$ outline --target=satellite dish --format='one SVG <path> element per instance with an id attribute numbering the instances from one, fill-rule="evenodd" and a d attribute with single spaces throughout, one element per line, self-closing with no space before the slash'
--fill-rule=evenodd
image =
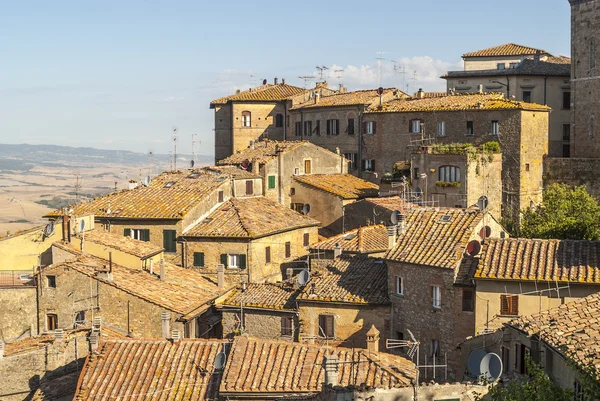
<path id="1" fill-rule="evenodd" d="M 481 363 L 483 359 L 488 353 L 483 349 L 476 349 L 471 352 L 468 357 L 467 366 L 469 374 L 474 377 L 480 377 L 481 373 Z"/>
<path id="2" fill-rule="evenodd" d="M 192 160 L 190 162 L 190 167 L 193 168 L 195 164 L 195 162 L 196 161 Z"/>
<path id="3" fill-rule="evenodd" d="M 421 187 L 417 187 L 415 190 L 415 195 L 414 195 L 416 199 L 420 199 L 423 195 L 423 191 Z"/>
<path id="4" fill-rule="evenodd" d="M 475 240 L 468 242 L 466 251 L 468 255 L 474 257 L 478 255 L 481 250 L 481 245 L 479 241 Z"/>
<path id="5" fill-rule="evenodd" d="M 79 223 L 79 233 L 83 232 L 85 228 L 86 224 L 85 225 L 85 220 L 81 219 Z"/>
<path id="6" fill-rule="evenodd" d="M 488 208 L 489 201 L 487 197 L 488 196 L 482 196 L 478 199 L 477 204 L 477 208 L 478 206 L 479 210 L 483 211 Z"/>
<path id="7" fill-rule="evenodd" d="M 377 94 L 381 96 L 383 94 L 384 90 L 384 88 L 383 87 L 379 87 L 377 90 Z"/>
<path id="8" fill-rule="evenodd" d="M 480 363 L 480 375 L 484 380 L 493 382 L 499 379 L 502 374 L 503 370 L 503 366 L 501 358 L 497 354 L 493 353 L 487 353 L 482 359 Z"/>
<path id="9" fill-rule="evenodd" d="M 310 278 L 310 273 L 307 269 L 303 269 L 297 277 L 297 283 L 301 286 L 303 286 L 307 284 Z"/>
<path id="10" fill-rule="evenodd" d="M 227 358 L 226 354 L 223 352 L 221 352 L 217 354 L 214 361 L 214 365 L 215 369 L 223 369 L 225 366 Z"/>
<path id="11" fill-rule="evenodd" d="M 248 169 L 250 165 L 250 161 L 248 159 L 244 159 L 246 160 L 242 161 L 241 165 L 243 169 Z"/>
<path id="12" fill-rule="evenodd" d="M 151 179 L 149 175 L 144 179 L 144 185 L 147 186 L 150 184 Z"/>
<path id="13" fill-rule="evenodd" d="M 264 78 L 262 82 L 264 86 L 265 85 L 267 84 L 267 80 L 265 79 Z"/>
<path id="14" fill-rule="evenodd" d="M 45 226 L 43 233 L 45 237 L 50 237 L 54 232 L 54 222 L 51 222 Z"/>
<path id="15" fill-rule="evenodd" d="M 491 237 L 491 228 L 488 226 L 486 226 L 481 229 L 479 234 L 482 239 L 485 239 Z"/>
<path id="16" fill-rule="evenodd" d="M 302 209 L 302 214 L 307 215 L 308 215 L 311 209 L 310 204 L 304 204 L 303 208 Z"/>
<path id="17" fill-rule="evenodd" d="M 392 212 L 390 220 L 393 225 L 397 225 L 401 219 L 401 217 L 402 213 L 398 210 L 394 210 L 396 211 Z"/>

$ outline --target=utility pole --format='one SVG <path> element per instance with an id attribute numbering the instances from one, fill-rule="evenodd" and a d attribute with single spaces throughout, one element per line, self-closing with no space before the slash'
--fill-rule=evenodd
<path id="1" fill-rule="evenodd" d="M 173 130 L 173 145 L 174 143 L 173 159 L 174 171 L 177 171 L 177 134 L 178 130 L 177 127 L 174 127 Z"/>

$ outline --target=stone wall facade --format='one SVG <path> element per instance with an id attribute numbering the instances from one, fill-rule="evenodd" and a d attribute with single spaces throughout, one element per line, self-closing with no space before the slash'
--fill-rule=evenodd
<path id="1" fill-rule="evenodd" d="M 23 336 L 34 336 L 38 334 L 37 317 L 36 286 L 6 287 L 0 287 L 0 340 L 6 342 L 11 341 Z"/>
<path id="2" fill-rule="evenodd" d="M 243 308 L 243 317 L 244 325 L 243 332 L 252 337 L 258 338 L 275 340 L 298 341 L 299 327 L 298 317 L 296 311 L 267 310 L 247 308 Z M 240 308 L 236 308 L 228 306 L 222 309 L 223 338 L 230 338 L 241 333 L 240 322 Z M 282 318 L 293 318 L 293 334 L 290 336 L 286 335 L 282 335 Z"/>
<path id="3" fill-rule="evenodd" d="M 598 199 L 600 199 L 600 178 L 596 171 L 600 171 L 600 158 L 592 159 L 594 158 L 572 158 L 568 159 L 552 158 L 546 158 L 544 162 L 544 183 L 546 187 L 556 183 L 563 183 L 572 186 L 576 186 L 585 185 L 588 192 Z"/>

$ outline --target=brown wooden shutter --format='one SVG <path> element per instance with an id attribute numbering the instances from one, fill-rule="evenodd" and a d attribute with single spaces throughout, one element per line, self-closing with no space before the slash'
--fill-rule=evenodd
<path id="1" fill-rule="evenodd" d="M 252 195 L 253 193 L 253 181 L 251 180 L 247 180 L 246 183 L 246 195 Z"/>
<path id="2" fill-rule="evenodd" d="M 376 134 L 376 123 L 374 120 L 372 123 L 373 129 L 372 134 Z"/>
<path id="3" fill-rule="evenodd" d="M 285 257 L 288 258 L 291 256 L 291 244 L 290 242 L 286 242 L 285 245 Z"/>
<path id="4" fill-rule="evenodd" d="M 365 135 L 367 132 L 367 122 L 365 121 L 363 121 L 362 126 L 362 130 L 361 134 Z"/>
<path id="5" fill-rule="evenodd" d="M 512 296 L 511 299 L 511 307 L 510 309 L 511 315 L 516 316 L 518 316 L 519 312 L 518 314 L 519 307 L 518 309 L 518 296 Z"/>
<path id="6" fill-rule="evenodd" d="M 309 233 L 304 233 L 303 238 L 303 242 L 304 246 L 309 246 L 310 241 L 309 237 Z"/>
<path id="7" fill-rule="evenodd" d="M 505 316 L 509 314 L 509 305 L 508 296 L 504 295 L 501 295 L 500 304 L 501 302 L 500 309 L 500 314 Z"/>
<path id="8" fill-rule="evenodd" d="M 413 133 L 412 129 L 413 127 L 413 121 L 415 120 L 409 120 L 409 133 Z"/>

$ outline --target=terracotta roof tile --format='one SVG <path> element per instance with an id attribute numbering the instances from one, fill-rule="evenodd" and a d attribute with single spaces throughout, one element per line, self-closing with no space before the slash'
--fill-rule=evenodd
<path id="1" fill-rule="evenodd" d="M 415 378 L 415 368 L 412 362 L 402 357 L 384 353 L 370 353 L 366 350 L 339 348 L 331 348 L 280 341 L 259 340 L 251 338 L 237 337 L 234 342 L 222 380 L 220 389 L 221 397 L 229 394 L 258 393 L 280 394 L 289 393 L 297 394 L 322 392 L 324 376 L 324 358 L 327 352 L 336 353 L 338 357 L 338 364 L 339 385 L 345 387 L 360 383 L 368 387 L 386 389 L 408 387 Z"/>
<path id="2" fill-rule="evenodd" d="M 165 249 L 149 242 L 137 240 L 130 237 L 104 231 L 101 229 L 94 229 L 84 233 L 85 242 L 90 242 L 109 247 L 137 257 L 143 259 L 153 256 L 163 251 Z M 81 233 L 77 236 L 81 237 Z"/>
<path id="3" fill-rule="evenodd" d="M 257 238 L 282 232 L 308 227 L 315 227 L 319 225 L 318 221 L 299 213 L 278 203 L 269 200 L 263 197 L 254 198 L 233 198 L 221 205 L 206 218 L 182 234 L 186 237 L 219 237 L 242 238 Z"/>
<path id="4" fill-rule="evenodd" d="M 475 277 L 483 279 L 564 282 L 600 284 L 600 241 L 549 240 L 511 238 L 509 239 L 488 239 L 483 245 L 478 267 Z"/>
<path id="5" fill-rule="evenodd" d="M 521 56 L 534 55 L 538 52 L 543 55 L 549 55 L 549 53 L 543 50 L 511 43 L 501 45 L 492 47 L 463 54 L 462 58 L 477 57 L 484 57 L 507 56 Z"/>
<path id="6" fill-rule="evenodd" d="M 380 105 L 374 106 L 369 108 L 365 113 L 392 113 L 442 111 L 486 110 L 502 110 L 506 109 L 550 111 L 548 106 L 505 99 L 503 94 L 499 93 L 469 94 L 458 94 L 439 97 L 419 99 L 399 100 L 393 100 Z"/>
<path id="7" fill-rule="evenodd" d="M 398 210 L 404 213 L 406 213 L 411 209 L 418 207 L 415 203 L 408 202 L 398 196 L 393 196 L 389 197 L 369 198 L 359 201 L 362 202 L 368 202 L 380 207 L 384 208 L 390 211 Z"/>
<path id="8" fill-rule="evenodd" d="M 250 163 L 254 160 L 260 163 L 265 163 L 276 158 L 279 150 L 279 152 L 285 152 L 293 150 L 302 145 L 309 143 L 305 141 L 277 141 L 268 140 L 255 142 L 253 149 L 247 148 L 232 155 L 218 162 L 219 165 L 239 165 L 247 159 Z"/>
<path id="9" fill-rule="evenodd" d="M 291 284 L 286 283 L 270 284 L 272 283 L 254 284 L 250 283 L 246 285 L 246 290 L 242 291 L 241 287 L 234 289 L 226 299 L 221 304 L 228 306 L 240 306 L 254 308 L 277 310 L 288 310 L 293 311 L 297 310 L 295 301 L 299 290 L 295 290 Z"/>
<path id="10" fill-rule="evenodd" d="M 284 100 L 307 91 L 306 89 L 286 84 L 279 84 L 275 85 L 271 84 L 267 84 L 262 86 L 257 87 L 232 95 L 223 97 L 212 101 L 210 106 L 225 104 L 230 101 L 279 101 Z"/>
<path id="11" fill-rule="evenodd" d="M 381 305 L 390 303 L 387 284 L 387 265 L 380 260 L 363 256 L 352 256 L 342 255 L 329 263 L 323 271 L 313 271 L 309 282 L 296 299 L 306 301 L 333 302 Z"/>
<path id="12" fill-rule="evenodd" d="M 351 253 L 372 253 L 383 252 L 388 249 L 388 235 L 386 227 L 382 225 L 364 226 L 363 227 L 343 233 L 314 244 L 310 246 L 311 249 L 320 250 L 334 250 L 339 243 L 344 252 Z"/>
<path id="13" fill-rule="evenodd" d="M 317 104 L 313 98 L 307 102 L 294 106 L 291 110 L 300 109 L 304 109 L 318 107 L 336 107 L 341 106 L 364 105 L 368 106 L 379 102 L 379 96 L 376 89 L 371 90 L 361 90 L 336 94 L 329 96 L 322 96 Z M 399 98 L 408 98 L 409 96 L 400 90 L 393 88 L 384 89 L 383 96 L 389 96 L 396 92 Z"/>
<path id="14" fill-rule="evenodd" d="M 485 215 L 477 210 L 469 209 L 439 208 L 418 208 L 410 211 L 406 220 L 406 233 L 399 236 L 396 247 L 390 250 L 386 255 L 385 259 L 409 263 L 455 269 L 459 266 L 468 242 L 476 227 Z"/>
<path id="15" fill-rule="evenodd" d="M 259 178 L 262 176 L 252 173 L 252 172 L 235 165 L 225 165 L 221 166 L 208 166 L 203 168 L 202 170 L 215 172 L 220 174 L 227 175 L 234 179 L 246 179 Z"/>
<path id="16" fill-rule="evenodd" d="M 442 76 L 442 78 L 462 78 L 481 77 L 504 76 L 547 76 L 570 77 L 571 71 L 571 62 L 570 58 L 564 57 L 551 57 L 543 61 L 535 61 L 531 59 L 526 59 L 522 61 L 514 68 L 484 70 L 450 71 Z"/>
<path id="17" fill-rule="evenodd" d="M 346 199 L 357 199 L 377 195 L 379 190 L 379 186 L 373 183 L 361 179 L 350 174 L 311 174 L 309 175 L 302 175 L 293 177 L 296 181 L 336 195 Z"/>
<path id="18" fill-rule="evenodd" d="M 215 369 L 214 363 L 216 355 L 224 350 L 225 341 L 219 340 L 183 339 L 178 342 L 173 342 L 166 340 L 121 340 L 101 342 L 98 352 L 90 354 L 82 370 L 74 400 L 99 400 L 120 399 L 133 401 L 152 400 L 178 401 L 217 400 L 222 371 Z"/>

